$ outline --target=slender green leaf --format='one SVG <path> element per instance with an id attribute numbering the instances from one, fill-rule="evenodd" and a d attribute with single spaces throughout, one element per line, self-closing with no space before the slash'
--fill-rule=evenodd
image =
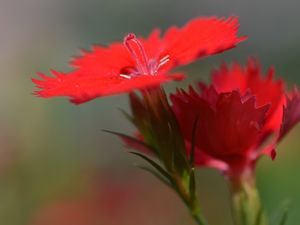
<path id="1" fill-rule="evenodd" d="M 155 148 L 140 140 L 134 137 L 121 133 L 113 131 L 107 130 L 102 130 L 105 132 L 113 134 L 125 139 L 129 139 L 131 141 L 135 142 L 135 143 L 140 145 L 148 149 L 150 149 L 148 150 L 155 153 L 157 152 Z"/>
<path id="2" fill-rule="evenodd" d="M 288 208 L 285 208 L 285 209 L 279 223 L 279 225 L 285 225 L 288 217 Z"/>
<path id="3" fill-rule="evenodd" d="M 288 198 L 283 201 L 272 215 L 272 219 L 271 224 L 284 225 L 286 222 L 288 215 L 288 211 L 291 205 L 291 199 L 288 199 Z"/>
<path id="4" fill-rule="evenodd" d="M 133 116 L 129 114 L 129 113 L 124 110 L 120 108 L 119 107 L 119 111 L 124 115 L 126 119 L 130 121 L 130 122 L 134 124 L 134 120 Z"/>
<path id="5" fill-rule="evenodd" d="M 137 165 L 137 167 L 150 173 L 159 179 L 159 180 L 172 189 L 174 189 L 172 185 L 169 180 L 168 180 L 159 173 L 156 171 L 148 167 L 140 165 Z"/>
<path id="6" fill-rule="evenodd" d="M 154 167 L 159 173 L 163 175 L 167 180 L 172 181 L 172 179 L 168 172 L 167 172 L 158 164 L 154 161 L 148 157 L 142 154 L 143 153 L 135 152 L 130 152 L 130 153 L 140 157 L 146 161 Z"/>

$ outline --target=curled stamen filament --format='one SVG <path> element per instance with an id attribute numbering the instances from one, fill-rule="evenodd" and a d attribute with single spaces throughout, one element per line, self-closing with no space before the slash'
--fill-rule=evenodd
<path id="1" fill-rule="evenodd" d="M 124 45 L 130 53 L 134 60 L 135 60 L 137 68 L 141 73 L 141 74 L 146 75 L 146 74 L 150 75 L 150 71 L 151 73 L 148 63 L 148 58 L 144 49 L 144 48 L 138 39 L 137 39 L 135 34 L 131 33 L 124 38 Z"/>

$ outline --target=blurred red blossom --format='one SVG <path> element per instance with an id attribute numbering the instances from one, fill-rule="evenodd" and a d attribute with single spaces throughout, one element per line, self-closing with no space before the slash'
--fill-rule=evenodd
<path id="1" fill-rule="evenodd" d="M 247 171 L 252 170 L 258 158 L 263 154 L 269 155 L 274 159 L 276 155 L 275 146 L 281 139 L 300 119 L 300 95 L 296 88 L 292 94 L 286 93 L 284 89 L 284 82 L 281 80 L 273 80 L 274 69 L 269 69 L 265 78 L 261 71 L 260 66 L 255 60 L 251 59 L 245 68 L 235 63 L 230 67 L 224 64 L 217 70 L 212 73 L 212 83 L 209 87 L 202 83 L 199 83 L 200 93 L 196 92 L 191 86 L 188 92 L 179 89 L 176 94 L 171 95 L 174 111 L 177 117 L 183 134 L 186 141 L 187 149 L 190 148 L 193 138 L 192 130 L 195 122 L 197 122 L 197 129 L 195 134 L 196 158 L 196 164 L 199 166 L 209 166 L 218 168 L 232 178 L 238 177 L 243 173 Z"/>
<path id="2" fill-rule="evenodd" d="M 169 192 L 168 188 L 163 186 L 157 182 L 149 181 L 139 176 L 132 177 L 131 181 L 120 178 L 112 177 L 111 174 L 104 175 L 99 183 L 99 176 L 96 181 L 92 181 L 85 192 L 75 198 L 61 199 L 46 206 L 37 211 L 32 220 L 31 225 L 117 225 L 148 224 L 151 217 L 151 223 L 159 225 L 168 224 L 173 224 L 184 215 L 184 209 L 180 207 L 179 200 L 176 196 Z M 157 199 L 163 199 L 166 201 L 157 201 Z"/>
<path id="3" fill-rule="evenodd" d="M 135 89 L 142 89 L 158 85 L 169 80 L 179 80 L 183 78 L 182 74 L 171 74 L 167 72 L 176 66 L 190 63 L 198 58 L 218 53 L 231 48 L 246 38 L 244 37 L 237 37 L 238 22 L 236 17 L 231 17 L 227 19 L 213 17 L 209 18 L 197 18 L 192 20 L 184 26 L 180 28 L 174 26 L 168 29 L 161 38 L 159 30 L 154 30 L 147 39 L 142 38 L 138 38 L 133 34 L 128 34 L 124 39 L 123 43 L 118 42 L 114 43 L 107 47 L 99 46 L 94 46 L 90 52 L 84 51 L 82 56 L 74 59 L 70 65 L 75 69 L 68 73 L 52 71 L 54 78 L 40 73 L 38 74 L 42 79 L 32 79 L 36 86 L 41 89 L 35 92 L 37 96 L 46 98 L 58 96 L 68 96 L 74 104 L 78 104 L 103 96 L 129 92 Z"/>

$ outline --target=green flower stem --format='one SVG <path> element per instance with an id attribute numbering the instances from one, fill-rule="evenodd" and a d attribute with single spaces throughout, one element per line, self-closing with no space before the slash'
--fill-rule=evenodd
<path id="1" fill-rule="evenodd" d="M 231 192 L 232 210 L 233 220 L 235 225 L 268 225 L 268 222 L 262 206 L 258 191 L 256 187 L 254 175 L 250 172 L 243 175 L 237 180 L 231 180 Z"/>
<path id="2" fill-rule="evenodd" d="M 198 225 L 208 225 L 208 224 L 202 215 L 199 205 L 197 200 L 195 201 L 194 201 L 191 207 L 189 207 L 190 212 L 195 221 Z"/>
<path id="3" fill-rule="evenodd" d="M 196 193 L 190 193 L 187 189 L 182 180 L 175 180 L 173 187 L 183 201 L 187 207 L 189 211 L 195 222 L 199 225 L 208 225 L 207 221 L 205 219 L 202 215 L 199 202 L 197 197 Z M 191 179 L 194 179 L 194 177 L 191 177 Z"/>

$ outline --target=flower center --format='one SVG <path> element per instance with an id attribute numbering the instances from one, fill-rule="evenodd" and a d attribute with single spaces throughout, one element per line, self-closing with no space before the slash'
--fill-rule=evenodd
<path id="1" fill-rule="evenodd" d="M 147 55 L 144 47 L 141 42 L 137 39 L 135 34 L 131 33 L 129 33 L 124 39 L 123 43 L 126 48 L 135 62 L 136 66 L 134 67 L 129 66 L 127 67 L 122 68 L 120 72 L 120 76 L 129 79 L 136 76 L 143 75 L 156 75 L 160 67 L 167 63 L 169 61 L 169 57 L 167 54 L 164 58 L 163 56 L 159 61 L 156 59 L 149 59 Z"/>

